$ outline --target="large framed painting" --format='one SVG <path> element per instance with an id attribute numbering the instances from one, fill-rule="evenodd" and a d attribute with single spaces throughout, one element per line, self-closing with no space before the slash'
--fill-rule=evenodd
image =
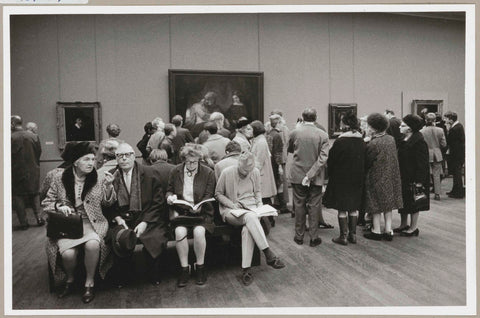
<path id="1" fill-rule="evenodd" d="M 329 105 L 328 126 L 329 134 L 330 138 L 336 138 L 342 133 L 341 120 L 344 114 L 350 111 L 357 115 L 357 103 L 347 103 L 343 104 L 339 103 L 330 103 Z"/>
<path id="2" fill-rule="evenodd" d="M 221 112 L 225 117 L 225 128 L 233 130 L 239 118 L 244 117 L 253 120 L 263 120 L 263 95 L 264 89 L 263 72 L 206 71 L 196 70 L 181 70 L 169 69 L 169 91 L 170 119 L 175 115 L 180 114 L 184 119 L 184 126 L 192 131 L 192 135 L 198 135 L 213 112 Z"/>
<path id="3" fill-rule="evenodd" d="M 98 144 L 102 138 L 101 133 L 101 106 L 99 102 L 57 102 L 56 109 L 57 113 L 58 145 L 61 150 L 65 147 L 66 142 L 75 141 L 87 141 L 94 142 Z"/>

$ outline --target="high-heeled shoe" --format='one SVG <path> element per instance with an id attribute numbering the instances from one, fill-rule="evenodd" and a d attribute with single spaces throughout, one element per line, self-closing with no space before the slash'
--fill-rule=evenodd
<path id="1" fill-rule="evenodd" d="M 419 236 L 419 230 L 418 228 L 412 232 L 401 232 L 400 235 L 401 236 L 409 237 L 414 236 Z"/>
<path id="2" fill-rule="evenodd" d="M 60 299 L 61 299 L 67 296 L 72 293 L 73 289 L 74 282 L 66 282 L 64 287 L 62 291 L 59 293 L 57 297 Z"/>
<path id="3" fill-rule="evenodd" d="M 387 233 L 389 232 L 385 232 L 384 234 L 383 232 L 383 239 L 385 239 L 387 241 L 393 241 L 393 236 L 394 238 L 393 232 Z"/>
<path id="4" fill-rule="evenodd" d="M 409 229 L 410 227 L 411 226 L 407 225 L 403 227 L 398 227 L 393 229 L 393 232 L 396 233 L 400 233 Z"/>
<path id="5" fill-rule="evenodd" d="M 95 297 L 94 287 L 92 286 L 88 287 L 85 287 L 85 290 L 83 295 L 82 296 L 82 300 L 85 304 L 91 302 Z"/>
<path id="6" fill-rule="evenodd" d="M 364 233 L 364 235 L 363 236 L 368 239 L 379 241 L 381 241 L 383 236 L 380 232 L 380 234 L 372 232 L 367 232 L 369 233 Z"/>

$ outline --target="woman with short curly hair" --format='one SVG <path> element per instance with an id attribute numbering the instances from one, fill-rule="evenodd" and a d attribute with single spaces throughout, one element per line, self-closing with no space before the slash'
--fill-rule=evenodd
<path id="1" fill-rule="evenodd" d="M 200 145 L 192 144 L 186 144 L 180 151 L 180 156 L 184 158 L 184 162 L 178 165 L 170 172 L 169 183 L 166 195 L 167 203 L 173 207 L 170 210 L 171 219 L 187 212 L 195 214 L 203 218 L 202 222 L 192 224 L 187 223 L 183 224 L 176 224 L 175 231 L 176 247 L 182 269 L 177 282 L 177 287 L 183 287 L 187 285 L 190 269 L 188 263 L 188 256 L 189 248 L 187 238 L 189 231 L 193 231 L 194 249 L 196 257 L 196 284 L 203 285 L 206 281 L 206 276 L 204 262 L 206 247 L 206 240 L 205 235 L 206 231 L 212 232 L 214 227 L 213 220 L 214 209 L 210 202 L 205 203 L 201 206 L 199 211 L 193 211 L 182 206 L 174 205 L 174 201 L 178 199 L 184 200 L 193 205 L 207 199 L 213 198 L 215 189 L 215 179 L 214 172 L 208 167 L 200 163 L 203 156 Z"/>
<path id="2" fill-rule="evenodd" d="M 370 233 L 365 233 L 364 237 L 368 239 L 379 240 L 383 238 L 390 242 L 393 238 L 392 223 L 392 210 L 402 208 L 403 206 L 400 173 L 396 146 L 394 138 L 386 133 L 389 123 L 387 118 L 383 115 L 379 113 L 372 113 L 367 118 L 367 134 L 372 138 L 367 145 L 365 161 L 366 172 L 364 208 L 366 212 L 372 215 L 373 219 L 373 226 Z M 385 220 L 385 232 L 382 236 L 380 225 L 380 219 L 383 212 Z"/>

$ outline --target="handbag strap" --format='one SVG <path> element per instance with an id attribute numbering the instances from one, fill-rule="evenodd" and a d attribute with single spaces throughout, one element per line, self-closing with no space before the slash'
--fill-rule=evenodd
<path id="1" fill-rule="evenodd" d="M 60 203 L 64 203 L 66 201 L 61 200 L 57 200 L 54 205 L 55 211 L 57 214 L 58 212 L 58 206 L 56 206 Z M 73 205 L 74 213 L 77 214 L 78 214 L 77 208 L 74 206 Z"/>

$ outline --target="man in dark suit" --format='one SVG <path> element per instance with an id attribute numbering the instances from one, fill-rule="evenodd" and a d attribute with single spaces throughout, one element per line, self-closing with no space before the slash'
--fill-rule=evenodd
<path id="1" fill-rule="evenodd" d="M 45 224 L 41 217 L 42 210 L 39 204 L 40 172 L 39 160 L 42 152 L 38 136 L 32 132 L 23 130 L 22 125 L 22 120 L 20 116 L 11 116 L 11 167 L 12 189 L 12 201 L 13 209 L 16 211 L 20 224 L 19 230 L 27 230 L 29 226 L 25 209 L 27 202 L 33 202 L 34 213 L 36 217 L 38 226 Z"/>
<path id="2" fill-rule="evenodd" d="M 463 125 L 458 122 L 458 117 L 456 113 L 448 110 L 444 115 L 446 124 L 450 127 L 448 131 L 447 138 L 448 152 L 447 150 L 448 162 L 448 168 L 453 177 L 453 186 L 451 191 L 447 193 L 450 198 L 463 198 L 465 195 L 465 189 L 463 185 L 462 174 L 462 168 L 465 162 L 465 134 Z"/>
<path id="3" fill-rule="evenodd" d="M 164 192 L 161 188 L 161 182 L 156 177 L 151 167 L 141 165 L 135 162 L 135 154 L 133 148 L 128 144 L 124 143 L 119 145 L 115 153 L 119 168 L 115 170 L 113 184 L 117 198 L 117 203 L 108 212 L 108 218 L 117 225 L 127 227 L 135 232 L 136 237 L 144 244 L 144 252 L 149 270 L 149 277 L 153 285 L 159 285 L 159 258 L 167 242 L 166 229 L 165 205 Z M 114 278 L 119 288 L 133 278 L 129 275 L 133 272 L 132 254 L 125 256 L 115 255 L 114 264 Z"/>
<path id="4" fill-rule="evenodd" d="M 190 143 L 194 141 L 193 137 L 188 129 L 182 127 L 183 123 L 183 119 L 181 115 L 175 115 L 172 119 L 172 124 L 174 124 L 176 128 L 176 136 L 172 139 L 173 148 L 175 155 L 172 161 L 175 165 L 181 163 L 179 155 L 180 150 L 186 143 Z"/>
<path id="5" fill-rule="evenodd" d="M 387 109 L 384 114 L 388 119 L 389 121 L 389 126 L 385 132 L 393 137 L 394 137 L 397 148 L 398 150 L 399 145 L 403 138 L 402 133 L 401 135 L 399 126 L 400 128 L 401 121 L 399 118 L 395 117 L 395 114 L 393 110 Z"/>

